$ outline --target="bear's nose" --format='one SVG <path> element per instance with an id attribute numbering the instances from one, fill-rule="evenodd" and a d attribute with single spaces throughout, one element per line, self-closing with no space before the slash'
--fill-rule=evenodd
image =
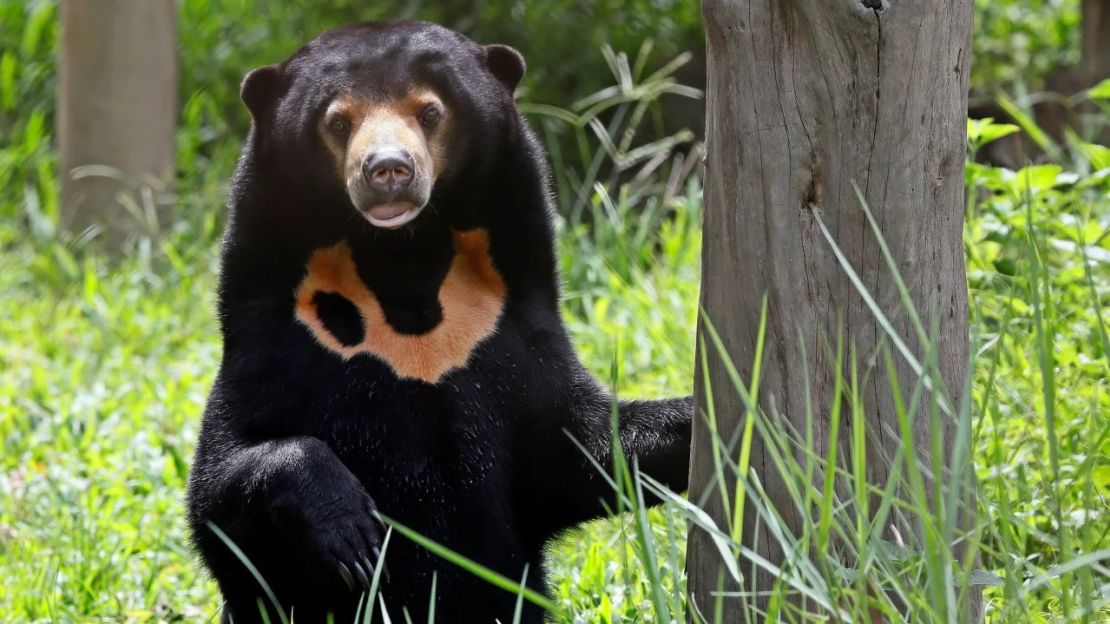
<path id="1" fill-rule="evenodd" d="M 390 149 L 374 152 L 367 156 L 362 165 L 362 174 L 368 184 L 374 189 L 387 194 L 395 194 L 407 188 L 411 183 L 413 178 L 414 164 L 411 155 L 406 151 L 398 149 Z"/>

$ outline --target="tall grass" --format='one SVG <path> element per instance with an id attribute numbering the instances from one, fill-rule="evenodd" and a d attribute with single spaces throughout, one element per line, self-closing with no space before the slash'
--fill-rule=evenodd
<path id="1" fill-rule="evenodd" d="M 983 587 L 989 622 L 1095 622 L 1110 619 L 1110 524 L 1106 502 L 1110 489 L 1108 301 L 1110 289 L 1110 165 L 1101 146 L 1075 141 L 1057 147 L 1054 161 L 1016 170 L 970 165 L 967 243 L 974 348 L 965 403 L 952 404 L 926 388 L 937 367 L 930 353 L 931 327 L 899 339 L 924 348 L 917 379 L 899 379 L 888 372 L 900 417 L 894 436 L 903 440 L 886 483 L 870 483 L 861 450 L 870 432 L 859 425 L 860 355 L 836 337 L 829 337 L 844 403 L 832 405 L 831 417 L 849 423 L 844 439 L 816 440 L 809 409 L 806 431 L 792 430 L 781 415 L 760 409 L 758 378 L 715 380 L 717 392 L 734 391 L 746 400 L 746 427 L 727 439 L 717 436 L 716 470 L 741 486 L 710 493 L 728 500 L 729 520 L 718 527 L 693 501 L 669 492 L 622 460 L 610 476 L 619 495 L 615 518 L 573 530 L 550 548 L 552 618 L 558 622 L 720 621 L 715 613 L 689 613 L 684 572 L 686 531 L 692 526 L 709 533 L 722 558 L 746 557 L 725 572 L 735 583 L 762 567 L 781 579 L 766 602 L 738 592 L 721 597 L 746 601 L 748 621 L 862 621 L 876 613 L 891 621 L 959 622 L 968 586 Z M 186 544 L 181 496 L 199 414 L 220 354 L 213 311 L 215 241 L 223 192 L 219 167 L 231 166 L 234 144 L 206 155 L 217 171 L 189 173 L 174 202 L 179 219 L 153 237 L 136 237 L 130 256 L 117 266 L 55 235 L 53 210 L 32 211 L 23 192 L 1 200 L 41 219 L 8 219 L 0 224 L 0 585 L 0 621 L 200 621 L 217 608 L 214 584 L 201 575 Z M 678 135 L 641 152 L 633 119 L 650 124 L 654 98 L 677 91 L 671 75 L 612 54 L 617 86 L 564 111 L 533 107 L 538 125 L 571 124 L 585 159 L 554 158 L 567 205 L 559 228 L 566 320 L 584 361 L 624 396 L 659 396 L 690 392 L 694 359 L 701 202 L 697 147 Z M 933 418 L 959 422 L 952 466 L 913 462 L 907 430 L 924 403 Z M 978 481 L 977 525 L 966 535 L 955 529 L 958 493 L 931 497 L 928 478 L 971 462 Z M 790 531 L 762 485 L 769 480 L 744 461 L 744 450 L 758 443 L 768 449 L 804 524 Z M 737 537 L 745 517 L 765 525 L 789 555 L 782 563 L 759 560 Z M 181 134 L 199 133 L 212 119 L 198 98 Z M 972 150 L 1011 129 L 980 122 L 972 131 Z M 704 358 L 727 356 L 717 339 L 706 332 Z M 662 509 L 644 509 L 645 492 L 668 500 Z M 880 370 L 906 354 L 896 349 L 881 353 Z M 889 526 L 919 528 L 890 536 Z"/>
<path id="2" fill-rule="evenodd" d="M 1056 147 L 1060 164 L 1032 165 L 1016 172 L 972 163 L 969 167 L 969 219 L 967 234 L 972 306 L 972 359 L 962 404 L 927 390 L 937 378 L 933 332 L 919 323 L 915 336 L 888 336 L 893 344 L 918 341 L 926 357 L 917 363 L 918 379 L 897 379 L 892 362 L 909 351 L 885 349 L 882 360 L 895 397 L 900 444 L 887 483 L 866 482 L 865 439 L 876 432 L 862 429 L 859 365 L 850 345 L 836 344 L 837 383 L 849 401 L 830 406 L 833 421 L 849 416 L 852 423 L 844 448 L 834 439 L 816 442 L 808 409 L 806 432 L 793 431 L 782 417 L 757 407 L 758 373 L 744 380 L 731 367 L 728 388 L 743 397 L 748 414 L 738 439 L 716 439 L 716 472 L 732 474 L 743 487 L 722 493 L 730 522 L 719 527 L 688 502 L 639 477 L 631 481 L 670 501 L 667 526 L 678 520 L 710 533 L 723 559 L 739 554 L 781 579 L 765 603 L 743 593 L 727 595 L 745 602 L 750 621 L 868 621 L 877 615 L 888 621 L 939 622 L 964 621 L 972 592 L 984 589 L 985 617 L 990 622 L 1092 622 L 1110 619 L 1110 545 L 1106 498 L 1110 491 L 1110 425 L 1106 418 L 1110 365 L 1104 301 L 1110 292 L 1110 167 L 1103 148 L 1072 136 L 1070 145 Z M 752 473 L 745 459 L 753 435 L 769 450 L 804 523 L 800 530 L 789 530 L 762 486 L 767 477 Z M 789 556 L 781 566 L 765 561 L 736 539 L 745 512 L 769 529 Z M 957 529 L 964 484 L 934 493 L 927 488 L 935 475 L 965 475 L 975 465 L 978 521 L 968 532 Z M 641 577 L 643 602 L 664 618 L 686 602 L 682 584 L 663 584 L 651 575 Z M 933 458 L 920 466 L 913 451 L 912 420 L 924 400 L 930 403 Z M 635 528 L 637 494 L 624 496 L 633 519 L 622 521 L 612 539 L 648 553 L 674 545 L 666 541 L 651 546 Z M 971 154 L 988 141 L 1019 129 L 984 121 L 970 124 Z M 953 418 L 957 433 L 945 465 L 936 421 Z M 732 363 L 710 329 L 705 352 Z M 602 621 L 616 621 L 610 602 L 600 602 L 592 611 Z M 737 583 L 753 570 L 725 567 Z M 714 623 L 716 614 L 676 614 Z M 860 281 L 858 294 L 881 316 Z M 1089 96 L 1110 100 L 1103 85 Z M 671 596 L 663 609 L 657 596 L 663 589 Z M 821 488 L 814 487 L 813 473 L 826 475 Z M 627 593 L 618 574 L 609 582 Z M 899 531 L 891 542 L 890 526 L 916 529 Z M 853 374 L 840 375 L 846 356 Z M 713 429 L 713 406 L 704 415 Z M 635 621 L 643 611 L 623 612 Z M 624 268 L 627 255 L 612 264 Z M 814 448 L 830 449 L 819 457 Z"/>

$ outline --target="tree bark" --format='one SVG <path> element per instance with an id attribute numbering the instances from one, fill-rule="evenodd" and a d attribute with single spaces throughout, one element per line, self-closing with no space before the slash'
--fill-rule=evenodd
<path id="1" fill-rule="evenodd" d="M 1093 85 L 1103 79 L 1110 77 L 1110 0 L 1083 0 L 1082 7 L 1082 62 L 1084 70 Z"/>
<path id="2" fill-rule="evenodd" d="M 797 431 L 806 431 L 807 378 L 819 455 L 828 439 L 836 363 L 830 355 L 842 325 L 845 345 L 857 354 L 868 432 L 867 475 L 871 484 L 885 484 L 898 439 L 895 407 L 879 348 L 891 342 L 835 257 L 818 224 L 819 217 L 896 331 L 922 360 L 924 354 L 854 189 L 857 185 L 879 225 L 925 326 L 939 327 L 938 361 L 948 396 L 959 406 L 969 358 L 967 291 L 962 238 L 967 103 L 973 0 L 702 0 L 708 47 L 707 137 L 702 306 L 746 383 L 750 379 L 760 323 L 761 300 L 767 294 L 768 320 L 759 399 L 764 410 L 790 422 Z M 703 614 L 713 615 L 722 564 L 706 533 L 695 529 L 690 535 L 688 570 L 691 598 Z M 706 353 L 713 396 L 707 396 L 700 373 L 696 399 L 698 415 L 713 400 L 719 433 L 726 440 L 742 423 L 744 409 L 713 346 Z M 713 445 L 705 419 L 696 419 L 689 491 L 722 528 L 728 526 L 719 496 L 702 496 L 714 484 Z M 750 465 L 791 530 L 800 530 L 805 512 L 793 505 L 771 460 L 756 434 Z M 775 538 L 746 514 L 741 541 L 774 563 L 785 557 Z M 929 419 L 921 411 L 913 426 L 919 461 L 929 467 Z M 907 400 L 919 375 L 896 353 L 897 371 Z M 743 591 L 770 592 L 774 579 L 763 571 L 745 580 Z M 741 601 L 726 599 L 724 622 L 743 622 Z M 944 418 L 945 440 L 951 440 L 956 423 Z M 977 598 L 971 599 L 972 618 L 978 618 Z M 741 570 L 750 572 L 752 563 L 742 557 Z"/>
<path id="3" fill-rule="evenodd" d="M 109 242 L 118 242 L 138 224 L 119 203 L 119 195 L 147 182 L 167 183 L 172 177 L 177 76 L 176 67 L 175 5 L 173 0 L 64 0 L 61 9 L 62 38 L 61 43 L 57 124 L 62 184 L 62 226 L 70 232 L 79 233 L 96 223 L 104 228 Z M 114 172 L 113 177 L 98 175 L 73 179 L 73 169 L 86 165 L 104 165 Z"/>

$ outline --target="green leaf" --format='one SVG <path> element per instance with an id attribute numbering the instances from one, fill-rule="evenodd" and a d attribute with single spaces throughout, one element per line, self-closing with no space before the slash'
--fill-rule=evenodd
<path id="1" fill-rule="evenodd" d="M 0 60 L 0 108 L 9 111 L 14 110 L 16 99 L 16 58 L 10 51 L 4 53 Z"/>
<path id="2" fill-rule="evenodd" d="M 1100 145 L 1092 143 L 1083 143 L 1079 145 L 1079 149 L 1085 159 L 1089 162 L 1093 169 L 1100 170 L 1110 168 L 1110 148 Z"/>
<path id="3" fill-rule="evenodd" d="M 967 124 L 968 142 L 976 149 L 1001 138 L 1020 131 L 1019 127 L 1013 124 L 995 123 L 993 118 L 988 117 L 981 119 L 968 119 Z"/>
<path id="4" fill-rule="evenodd" d="M 1033 192 L 1039 192 L 1051 189 L 1060 183 L 1059 178 L 1064 171 L 1061 166 L 1053 164 L 1027 166 L 1017 172 L 1014 189 L 1019 194 L 1023 194 L 1028 191 Z"/>
<path id="5" fill-rule="evenodd" d="M 1088 96 L 1093 99 L 1110 100 L 1110 78 L 1106 78 L 1088 91 Z"/>
<path id="6" fill-rule="evenodd" d="M 981 186 L 997 190 L 1006 188 L 1005 177 L 1006 169 L 969 161 L 966 165 L 965 174 L 966 183 L 969 188 L 973 188 L 977 186 Z"/>
<path id="7" fill-rule="evenodd" d="M 1012 101 L 1004 96 L 999 96 L 997 100 L 999 105 L 1010 115 L 1034 142 L 1037 146 L 1046 151 L 1054 151 L 1055 144 L 1052 140 L 1035 122 L 1032 117 L 1020 108 Z"/>

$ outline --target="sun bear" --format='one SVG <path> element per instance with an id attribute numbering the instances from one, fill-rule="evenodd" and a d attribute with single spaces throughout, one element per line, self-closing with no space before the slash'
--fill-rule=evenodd
<path id="1" fill-rule="evenodd" d="M 378 512 L 513 580 L 527 576 L 527 585 L 542 593 L 544 543 L 571 526 L 603 514 L 615 495 L 596 465 L 611 467 L 613 398 L 579 362 L 561 319 L 548 166 L 543 151 L 514 103 L 513 92 L 525 73 L 524 57 L 508 46 L 478 44 L 447 28 L 409 20 L 348 26 L 321 34 L 284 62 L 250 71 L 240 93 L 253 121 L 232 185 L 217 292 L 224 355 L 206 407 L 189 483 L 188 513 L 195 546 L 222 591 L 225 622 L 280 621 L 279 609 L 299 623 L 352 621 L 377 565 L 389 573 L 380 598 L 396 622 L 405 608 L 416 622 L 426 621 L 434 574 L 437 622 L 511 622 L 517 598 L 397 535 L 379 562 L 385 528 Z M 692 403 L 689 398 L 616 403 L 620 447 L 646 473 L 677 491 L 686 489 Z M 543 612 L 526 602 L 522 622 L 542 622 Z"/>

